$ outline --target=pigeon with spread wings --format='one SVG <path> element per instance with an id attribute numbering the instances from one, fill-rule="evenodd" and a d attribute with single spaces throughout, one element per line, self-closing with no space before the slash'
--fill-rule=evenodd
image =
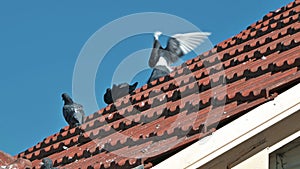
<path id="1" fill-rule="evenodd" d="M 150 58 L 148 62 L 149 66 L 154 69 L 148 81 L 148 83 L 162 76 L 164 76 L 168 74 L 174 70 L 171 68 L 171 64 L 175 62 L 181 57 L 186 54 L 187 54 L 193 50 L 199 45 L 204 42 L 204 40 L 211 34 L 207 32 L 195 32 L 180 34 L 176 34 L 170 37 L 168 40 L 166 48 L 162 47 L 159 41 L 159 36 L 163 33 L 159 32 L 155 32 L 154 35 L 154 42 L 153 47 Z"/>

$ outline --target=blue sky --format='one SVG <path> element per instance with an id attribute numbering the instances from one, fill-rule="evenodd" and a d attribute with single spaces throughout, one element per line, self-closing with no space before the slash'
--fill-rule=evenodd
<path id="1" fill-rule="evenodd" d="M 93 34 L 104 26 L 117 19 L 132 14 L 146 12 L 160 12 L 175 15 L 192 23 L 203 31 L 213 32 L 209 39 L 214 45 L 238 33 L 261 18 L 271 10 L 275 10 L 291 2 L 291 0 L 272 1 L 268 0 L 263 1 L 259 0 L 245 1 L 240 0 L 218 1 L 166 1 L 162 2 L 158 0 L 148 1 L 97 1 L 93 0 L 88 2 L 68 0 L 60 1 L 39 1 L 35 0 L 18 1 L 0 1 L 0 73 L 1 81 L 0 85 L 1 119 L 0 126 L 1 130 L 0 143 L 0 150 L 4 151 L 13 155 L 23 151 L 41 141 L 48 136 L 57 132 L 68 124 L 63 120 L 61 93 L 66 92 L 72 94 L 72 85 L 73 73 L 77 59 L 83 47 Z M 97 72 L 94 89 L 99 109 L 104 107 L 103 96 L 105 89 L 111 85 L 112 73 L 118 64 L 125 57 L 137 51 L 147 48 L 151 48 L 153 39 L 152 34 L 135 35 L 115 45 L 105 57 Z M 138 80 L 141 86 L 146 82 L 151 71 L 150 69 L 139 73 L 134 80 Z M 79 95 L 74 101 L 80 102 L 85 107 L 87 116 L 97 110 L 89 107 L 89 103 L 82 103 Z M 148 56 L 145 56 L 144 60 L 148 61 Z M 184 57 L 185 60 L 194 56 Z M 106 36 L 115 36 L 111 33 Z"/>

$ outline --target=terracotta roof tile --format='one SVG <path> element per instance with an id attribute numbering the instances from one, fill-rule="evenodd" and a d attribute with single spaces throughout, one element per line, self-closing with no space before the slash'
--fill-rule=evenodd
<path id="1" fill-rule="evenodd" d="M 24 158 L 19 158 L 13 157 L 10 155 L 1 151 L 0 152 L 0 164 L 1 168 L 10 168 L 27 169 L 32 168 L 32 163 L 28 160 L 22 159 Z"/>

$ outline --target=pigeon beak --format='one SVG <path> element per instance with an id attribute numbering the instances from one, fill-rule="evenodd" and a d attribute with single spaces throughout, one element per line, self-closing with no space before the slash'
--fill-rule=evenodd
<path id="1" fill-rule="evenodd" d="M 42 162 L 39 163 L 41 167 L 43 165 L 45 164 Z"/>

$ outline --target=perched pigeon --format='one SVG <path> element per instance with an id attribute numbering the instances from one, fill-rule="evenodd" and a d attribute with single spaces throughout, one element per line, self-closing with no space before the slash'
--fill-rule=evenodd
<path id="1" fill-rule="evenodd" d="M 142 164 L 133 168 L 131 169 L 144 169 L 144 165 Z"/>
<path id="2" fill-rule="evenodd" d="M 41 169 L 58 169 L 55 167 L 53 167 L 53 163 L 51 159 L 47 157 L 45 158 L 43 158 L 41 164 Z"/>
<path id="3" fill-rule="evenodd" d="M 104 100 L 106 104 L 110 104 L 114 102 L 115 100 L 124 96 L 128 94 L 132 94 L 133 90 L 134 91 L 138 84 L 138 82 L 136 82 L 132 85 L 127 84 L 129 83 L 122 83 L 118 85 L 113 85 L 112 89 L 108 88 L 106 89 L 106 93 L 104 95 Z"/>
<path id="4" fill-rule="evenodd" d="M 170 37 L 168 40 L 166 48 L 162 47 L 159 41 L 159 36 L 163 33 L 159 32 L 155 32 L 154 35 L 154 42 L 153 47 L 150 58 L 148 62 L 149 66 L 154 69 L 148 81 L 148 83 L 162 76 L 164 76 L 168 74 L 173 71 L 173 70 L 170 65 L 178 60 L 179 58 L 195 49 L 197 46 L 204 42 L 204 39 L 208 37 L 211 34 L 207 32 L 196 32 L 181 34 L 176 34 Z"/>
<path id="5" fill-rule="evenodd" d="M 68 94 L 64 93 L 62 95 L 63 101 L 64 99 L 63 114 L 65 119 L 70 126 L 73 127 L 81 125 L 84 121 L 84 118 L 85 114 L 83 108 L 83 106 L 74 102 L 73 101 Z"/>

